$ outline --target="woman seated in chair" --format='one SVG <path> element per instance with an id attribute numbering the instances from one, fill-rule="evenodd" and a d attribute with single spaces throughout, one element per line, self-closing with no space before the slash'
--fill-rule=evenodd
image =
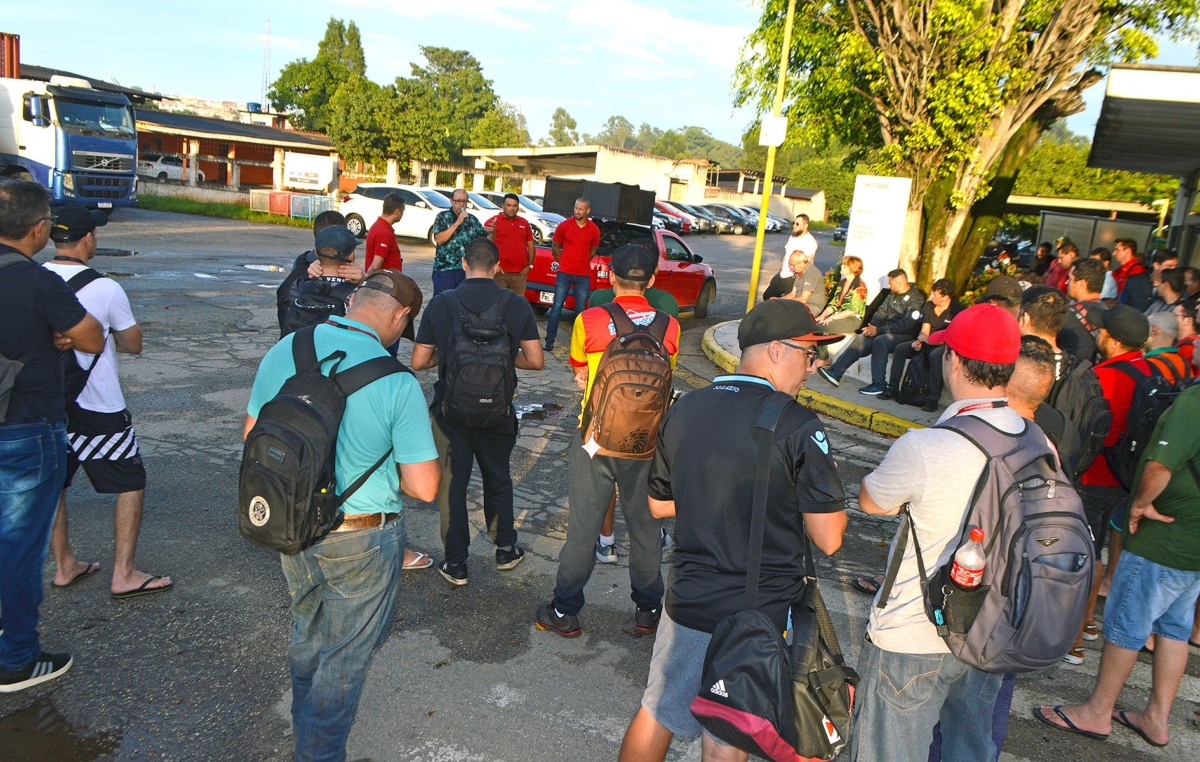
<path id="1" fill-rule="evenodd" d="M 863 264 L 861 259 L 855 256 L 845 256 L 841 263 L 841 277 L 834 295 L 817 317 L 817 321 L 825 332 L 852 335 L 861 325 L 867 306 L 867 286 L 862 280 Z M 828 364 L 829 352 L 825 345 L 818 346 L 818 359 L 814 361 L 814 367 Z"/>

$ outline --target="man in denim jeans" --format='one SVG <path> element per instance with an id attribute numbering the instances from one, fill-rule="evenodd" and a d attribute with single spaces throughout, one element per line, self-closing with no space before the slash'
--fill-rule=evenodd
<path id="1" fill-rule="evenodd" d="M 568 293 L 574 292 L 574 308 L 577 314 L 587 309 L 591 280 L 591 259 L 597 251 L 600 241 L 599 227 L 587 217 L 591 211 L 590 202 L 585 198 L 578 198 L 573 207 L 573 218 L 559 225 L 553 236 L 552 249 L 556 270 L 555 293 L 554 300 L 548 314 L 544 350 L 552 350 L 558 331 L 560 318 Z"/>
<path id="2" fill-rule="evenodd" d="M 340 526 L 316 544 L 295 555 L 280 556 L 289 590 L 294 627 L 289 656 L 292 681 L 292 714 L 296 761 L 342 762 L 372 651 L 386 637 L 398 587 L 405 543 L 400 490 L 420 501 L 434 501 L 441 477 L 422 390 L 412 373 L 396 373 L 375 381 L 348 397 L 337 440 L 335 468 L 339 494 L 390 450 L 391 456 L 342 506 L 346 517 Z M 317 357 L 326 358 L 336 351 L 345 352 L 341 371 L 388 353 L 385 348 L 403 336 L 412 339 L 411 321 L 420 309 L 422 293 L 411 279 L 396 270 L 382 270 L 371 275 L 351 298 L 348 314 L 317 326 L 314 336 Z M 292 352 L 293 333 L 274 346 L 263 359 L 251 393 L 245 431 L 250 432 L 262 408 L 296 372 Z"/>
<path id="3" fill-rule="evenodd" d="M 984 672 L 954 658 L 925 612 L 914 543 L 907 544 L 889 595 L 885 585 L 877 594 L 857 668 L 862 680 L 856 693 L 853 734 L 849 752 L 850 762 L 926 762 L 935 724 L 942 722 L 941 758 L 947 762 L 994 762 L 1000 753 L 992 739 L 992 714 L 1003 676 Z M 977 480 L 987 463 L 984 454 L 962 435 L 946 429 L 929 428 L 910 431 L 895 442 L 879 467 L 864 478 L 858 502 L 867 514 L 893 516 L 908 504 L 926 568 L 931 571 L 949 561 Z M 1011 435 L 1024 431 L 1024 420 L 1008 406 L 1005 391 L 1020 350 L 1020 331 L 1016 319 L 1001 307 L 982 303 L 960 313 L 945 330 L 930 334 L 929 343 L 946 345 L 941 371 L 954 400 L 939 420 L 970 414 Z"/>
<path id="4" fill-rule="evenodd" d="M 99 321 L 89 315 L 62 279 L 31 260 L 47 243 L 51 229 L 50 198 L 46 190 L 34 182 L 0 180 L 0 324 L 0 354 L 4 359 L 0 386 L 7 394 L 7 407 L 0 414 L 0 605 L 5 620 L 0 640 L 0 694 L 19 691 L 63 675 L 72 665 L 71 655 L 42 652 L 37 631 L 38 611 L 43 595 L 42 570 L 58 498 L 65 477 L 67 452 L 64 377 L 57 347 L 93 353 L 103 351 L 105 340 Z"/>

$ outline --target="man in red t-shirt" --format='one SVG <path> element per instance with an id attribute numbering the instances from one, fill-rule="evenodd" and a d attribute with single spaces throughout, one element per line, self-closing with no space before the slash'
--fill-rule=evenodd
<path id="1" fill-rule="evenodd" d="M 568 293 L 573 291 L 577 314 L 586 309 L 590 290 L 591 260 L 598 248 L 600 241 L 600 229 L 588 218 L 591 208 L 588 199 L 580 198 L 575 202 L 572 220 L 561 223 L 553 234 L 552 249 L 557 272 L 554 301 L 549 311 L 544 350 L 551 351 L 557 334 L 559 321 Z"/>
<path id="2" fill-rule="evenodd" d="M 1049 270 L 1044 280 L 1045 285 L 1055 288 L 1062 292 L 1066 293 L 1070 270 L 1074 263 L 1078 259 L 1079 253 L 1077 246 L 1069 241 L 1065 241 L 1058 249 L 1057 258 Z"/>
<path id="3" fill-rule="evenodd" d="M 405 209 L 405 202 L 399 195 L 393 193 L 386 196 L 383 200 L 382 215 L 372 224 L 367 236 L 365 249 L 366 273 L 369 275 L 381 269 L 391 269 L 402 271 L 402 257 L 396 241 L 396 235 L 393 227 L 403 216 Z"/>
<path id="4" fill-rule="evenodd" d="M 1135 375 L 1150 375 L 1151 370 L 1140 350 L 1149 337 L 1149 323 L 1146 316 L 1130 306 L 1117 304 L 1102 312 L 1097 343 L 1100 354 L 1106 359 L 1093 367 L 1112 413 L 1112 423 L 1103 443 L 1105 447 L 1115 446 L 1125 431 L 1136 385 Z M 1094 639 L 1099 634 L 1093 619 L 1101 571 L 1100 555 L 1113 513 L 1127 502 L 1128 494 L 1110 468 L 1106 457 L 1102 453 L 1083 475 L 1080 494 L 1095 543 L 1096 557 L 1096 574 L 1081 630 L 1075 645 L 1063 659 L 1069 663 L 1082 665 L 1084 653 L 1083 638 Z M 1114 554 L 1110 552 L 1110 564 L 1116 564 Z"/>
<path id="5" fill-rule="evenodd" d="M 498 248 L 500 269 L 494 276 L 496 282 L 501 288 L 508 289 L 524 299 L 528 274 L 531 270 L 535 259 L 535 252 L 533 232 L 528 221 L 518 215 L 519 207 L 519 198 L 514 194 L 509 193 L 504 196 L 501 213 L 488 220 L 484 226 L 488 233 L 488 238 L 494 242 Z"/>

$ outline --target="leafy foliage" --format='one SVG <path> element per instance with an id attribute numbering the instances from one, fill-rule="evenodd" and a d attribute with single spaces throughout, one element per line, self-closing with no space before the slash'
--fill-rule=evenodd
<path id="1" fill-rule="evenodd" d="M 563 108 L 559 107 L 553 112 L 548 142 L 543 141 L 543 145 L 564 146 L 571 146 L 580 144 L 580 138 L 578 133 L 576 120 Z"/>
<path id="2" fill-rule="evenodd" d="M 531 142 L 525 118 L 515 107 L 510 104 L 499 102 L 476 122 L 472 129 L 470 142 L 472 146 L 506 147 L 528 146 Z"/>
<path id="3" fill-rule="evenodd" d="M 359 31 L 353 21 L 348 24 L 332 17 L 327 25 L 325 36 L 319 44 L 317 55 L 311 60 L 301 58 L 286 65 L 268 92 L 268 98 L 274 110 L 291 113 L 291 122 L 301 129 L 326 132 L 330 122 L 329 102 L 341 84 L 354 77 L 365 77 L 365 59 Z"/>

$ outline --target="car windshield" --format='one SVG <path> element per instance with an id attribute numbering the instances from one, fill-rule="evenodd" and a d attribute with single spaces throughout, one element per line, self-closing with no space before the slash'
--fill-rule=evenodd
<path id="1" fill-rule="evenodd" d="M 125 138 L 133 138 L 136 134 L 129 107 L 120 105 L 78 101 L 55 97 L 55 107 L 59 125 L 64 129 L 77 134 L 110 136 Z"/>
<path id="2" fill-rule="evenodd" d="M 620 246 L 632 243 L 641 243 L 648 240 L 653 240 L 653 233 L 648 227 L 625 224 L 621 224 L 603 232 L 597 254 L 607 255 Z"/>
<path id="3" fill-rule="evenodd" d="M 420 194 L 422 198 L 426 199 L 431 206 L 442 209 L 449 209 L 451 206 L 450 201 L 440 193 L 436 191 L 422 191 Z"/>
<path id="4" fill-rule="evenodd" d="M 536 212 L 543 212 L 544 210 L 542 206 L 528 196 L 519 195 L 518 197 L 522 206 L 526 207 L 529 211 Z"/>
<path id="5" fill-rule="evenodd" d="M 467 192 L 469 197 L 480 209 L 489 210 L 496 210 L 500 208 L 497 205 L 478 193 Z"/>

